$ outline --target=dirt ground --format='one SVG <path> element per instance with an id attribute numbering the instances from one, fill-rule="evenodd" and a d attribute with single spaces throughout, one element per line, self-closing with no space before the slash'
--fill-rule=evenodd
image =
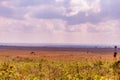
<path id="1" fill-rule="evenodd" d="M 105 49 L 105 50 L 98 49 L 96 50 L 97 49 L 92 49 L 92 50 L 91 52 L 88 48 L 86 52 L 86 50 L 68 50 L 70 49 L 64 50 L 32 50 L 28 49 L 30 50 L 20 49 L 21 50 L 17 49 L 0 49 L 0 60 L 7 60 L 16 58 L 20 57 L 24 58 L 39 59 L 55 60 L 62 60 L 66 61 L 64 60 L 73 61 L 91 61 L 102 60 L 109 61 L 113 61 L 116 59 L 113 57 L 114 51 Z M 117 58 L 116 58 L 117 60 L 120 59 L 120 54 L 118 51 Z"/>

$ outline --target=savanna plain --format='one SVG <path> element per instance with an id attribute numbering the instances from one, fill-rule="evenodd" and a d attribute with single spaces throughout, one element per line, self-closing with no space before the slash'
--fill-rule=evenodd
<path id="1" fill-rule="evenodd" d="M 114 50 L 113 48 L 81 48 L 77 49 L 71 48 L 33 48 L 12 47 L 3 47 L 1 48 L 0 49 L 0 80 L 120 80 L 120 52 L 118 49 L 118 53 L 115 59 L 113 56 Z"/>

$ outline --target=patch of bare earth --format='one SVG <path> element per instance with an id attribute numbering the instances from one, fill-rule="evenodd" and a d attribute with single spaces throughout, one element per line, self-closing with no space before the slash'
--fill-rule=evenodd
<path id="1" fill-rule="evenodd" d="M 8 49 L 2 49 L 4 50 L 0 50 L 0 60 L 9 60 L 19 58 L 28 58 L 37 60 L 40 59 L 55 60 L 60 60 L 67 61 L 65 60 L 70 61 L 95 61 L 99 60 L 110 61 L 114 61 L 113 53 L 112 51 L 110 52 L 106 52 L 102 51 L 104 52 L 97 51 L 99 52 L 95 52 L 79 51 L 68 51 L 70 50 L 64 51 L 56 51 L 52 50 L 54 51 L 37 50 L 16 50 L 12 49 L 14 50 Z M 117 58 L 118 59 L 120 59 L 120 53 L 118 53 Z M 34 54 L 31 54 L 31 52 L 34 52 Z"/>

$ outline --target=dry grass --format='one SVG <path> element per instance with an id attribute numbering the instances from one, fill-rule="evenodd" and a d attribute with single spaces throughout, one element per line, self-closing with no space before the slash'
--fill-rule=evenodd
<path id="1" fill-rule="evenodd" d="M 71 60 L 76 61 L 80 61 L 78 60 L 82 61 L 80 60 L 84 61 L 86 60 L 90 61 L 103 60 L 110 61 L 114 61 L 113 54 L 113 52 L 88 52 L 90 53 L 79 51 L 46 51 L 38 50 L 34 50 L 35 54 L 36 55 L 33 55 L 29 54 L 33 51 L 31 50 L 12 50 L 6 49 L 8 50 L 0 50 L 0 60 L 4 60 L 13 59 L 17 57 L 30 58 L 35 59 L 39 59 L 43 58 L 41 59 L 54 60 L 66 60 L 70 61 L 68 60 L 73 61 Z M 120 55 L 118 52 L 117 59 L 120 59 Z"/>
<path id="2" fill-rule="evenodd" d="M 4 50 L 0 50 L 0 80 L 41 80 L 120 80 L 120 65 L 119 67 L 120 61 L 120 54 L 117 55 L 118 62 L 116 59 L 113 59 L 113 52 L 107 51 L 108 52 L 101 51 L 89 52 L 89 53 L 85 51 L 76 51 L 66 50 L 68 51 L 58 50 L 60 51 L 55 50 L 51 51 L 52 50 L 27 50 L 5 49 Z M 31 52 L 35 53 L 36 54 L 31 54 Z"/>

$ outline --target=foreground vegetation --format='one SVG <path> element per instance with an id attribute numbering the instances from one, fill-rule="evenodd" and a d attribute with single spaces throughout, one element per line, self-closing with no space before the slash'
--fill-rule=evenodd
<path id="1" fill-rule="evenodd" d="M 19 59 L 13 59 L 8 61 L 2 62 L 1 60 L 0 65 L 0 80 L 120 80 L 120 62 L 119 60 L 114 62 L 100 61 L 91 62 L 87 61 L 54 61 L 50 60 L 52 61 L 44 60 L 46 59 L 35 60 L 27 58 L 21 58 Z"/>

